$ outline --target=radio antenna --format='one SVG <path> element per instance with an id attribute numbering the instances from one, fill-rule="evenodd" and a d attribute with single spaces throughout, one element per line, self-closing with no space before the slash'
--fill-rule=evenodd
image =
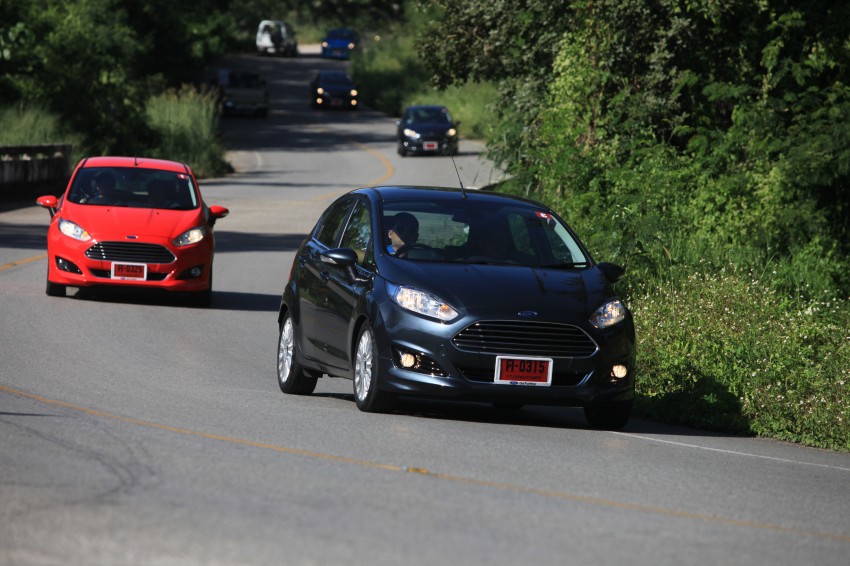
<path id="1" fill-rule="evenodd" d="M 463 183 L 459 174 L 459 171 L 453 156 L 450 155 L 453 165 L 455 169 L 463 196 L 463 198 L 468 198 L 464 188 Z"/>

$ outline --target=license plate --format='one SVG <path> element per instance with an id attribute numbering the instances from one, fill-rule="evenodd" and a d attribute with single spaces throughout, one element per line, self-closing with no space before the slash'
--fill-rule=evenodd
<path id="1" fill-rule="evenodd" d="M 147 266 L 146 264 L 127 263 L 113 263 L 111 269 L 111 278 L 121 280 L 146 280 Z"/>
<path id="2" fill-rule="evenodd" d="M 438 144 L 437 142 L 433 142 L 425 141 L 427 142 L 423 142 L 423 149 L 426 150 L 437 150 L 438 148 Z"/>
<path id="3" fill-rule="evenodd" d="M 337 107 L 342 106 L 343 102 L 342 100 L 338 99 L 332 99 L 331 102 L 331 106 Z"/>
<path id="4" fill-rule="evenodd" d="M 553 361 L 551 358 L 521 357 L 513 357 L 497 356 L 496 361 L 494 384 L 547 386 L 551 385 Z"/>

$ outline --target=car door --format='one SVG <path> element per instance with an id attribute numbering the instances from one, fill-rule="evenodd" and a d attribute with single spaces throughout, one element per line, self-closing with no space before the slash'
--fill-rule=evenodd
<path id="1" fill-rule="evenodd" d="M 325 294 L 324 310 L 317 317 L 316 339 L 321 349 L 324 362 L 335 367 L 350 369 L 353 322 L 357 315 L 358 305 L 362 304 L 362 297 L 370 288 L 374 254 L 371 215 L 368 199 L 358 198 L 355 203 L 341 236 L 338 247 L 353 249 L 357 255 L 358 260 L 354 270 L 358 278 L 352 282 L 350 274 L 340 267 L 327 266 L 327 280 Z"/>
<path id="2" fill-rule="evenodd" d="M 330 206 L 322 216 L 308 242 L 300 251 L 296 259 L 298 263 L 298 290 L 297 294 L 298 310 L 300 314 L 301 350 L 306 357 L 324 361 L 327 356 L 324 353 L 325 335 L 324 322 L 325 314 L 329 309 L 327 286 L 330 277 L 328 265 L 321 260 L 321 252 L 336 247 L 354 202 L 353 198 L 342 198 Z"/>

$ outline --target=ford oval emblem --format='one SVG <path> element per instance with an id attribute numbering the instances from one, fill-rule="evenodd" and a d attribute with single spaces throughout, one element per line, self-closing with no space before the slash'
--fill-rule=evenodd
<path id="1" fill-rule="evenodd" d="M 518 311 L 517 315 L 524 318 L 533 318 L 538 316 L 538 314 L 536 311 L 526 310 L 524 311 Z"/>

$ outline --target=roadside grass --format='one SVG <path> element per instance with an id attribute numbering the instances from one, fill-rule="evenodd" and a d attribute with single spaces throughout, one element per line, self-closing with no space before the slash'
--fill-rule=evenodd
<path id="1" fill-rule="evenodd" d="M 149 99 L 146 108 L 146 119 L 151 128 L 157 133 L 158 145 L 148 151 L 148 156 L 185 162 L 189 164 L 199 178 L 218 177 L 232 170 L 224 158 L 224 148 L 219 136 L 219 105 L 215 92 L 199 90 L 189 84 L 177 89 L 172 89 Z"/>
<path id="2" fill-rule="evenodd" d="M 63 128 L 59 117 L 38 106 L 0 107 L 0 146 L 15 146 L 49 144 L 69 144 L 73 146 L 71 162 L 72 166 L 78 162 L 84 155 L 78 154 L 81 144 L 82 136 L 68 132 Z"/>
<path id="3" fill-rule="evenodd" d="M 717 271 L 686 270 L 630 298 L 638 339 L 638 398 L 636 414 L 652 419 L 734 434 L 752 434 L 836 450 L 850 451 L 850 301 L 825 294 L 818 297 L 794 296 L 775 288 L 764 274 L 730 268 Z"/>

